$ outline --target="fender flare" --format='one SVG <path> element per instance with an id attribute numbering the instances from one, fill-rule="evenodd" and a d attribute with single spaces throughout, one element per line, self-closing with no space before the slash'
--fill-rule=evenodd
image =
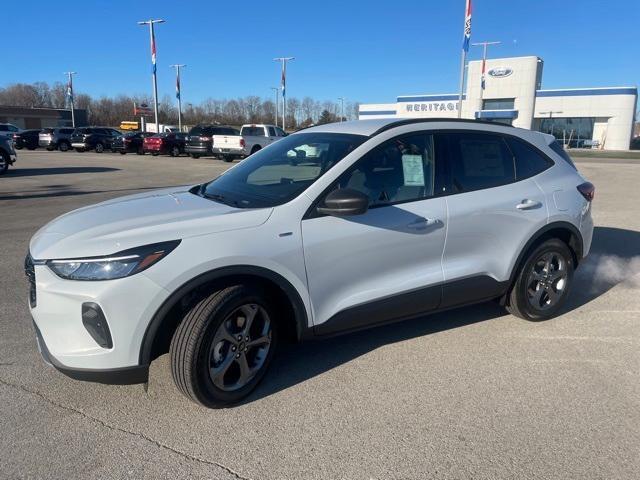
<path id="1" fill-rule="evenodd" d="M 521 250 L 512 269 L 509 279 L 509 285 L 512 286 L 516 276 L 521 266 L 526 259 L 526 255 L 534 244 L 542 238 L 549 232 L 553 230 L 568 230 L 577 240 L 577 244 L 574 250 L 578 261 L 582 258 L 583 252 L 583 241 L 582 234 L 576 226 L 566 221 L 557 221 L 548 224 L 539 229 L 527 242 Z"/>
<path id="2" fill-rule="evenodd" d="M 152 359 L 152 349 L 156 335 L 163 323 L 165 317 L 168 313 L 186 293 L 208 282 L 232 276 L 250 276 L 257 277 L 275 284 L 284 292 L 291 302 L 294 314 L 294 319 L 298 341 L 310 335 L 311 329 L 305 305 L 297 289 L 283 276 L 267 268 L 250 265 L 236 265 L 216 269 L 203 273 L 191 279 L 172 292 L 169 296 L 155 312 L 145 331 L 141 344 L 139 356 L 139 365 L 149 365 Z"/>

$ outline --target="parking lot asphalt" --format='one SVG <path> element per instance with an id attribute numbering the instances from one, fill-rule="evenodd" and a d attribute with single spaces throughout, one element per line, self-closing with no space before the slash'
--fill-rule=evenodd
<path id="1" fill-rule="evenodd" d="M 577 166 L 598 187 L 593 211 L 596 224 L 592 254 L 578 270 L 569 308 L 560 318 L 533 324 L 510 316 L 492 302 L 320 342 L 290 346 L 280 353 L 264 381 L 243 405 L 219 410 L 202 409 L 183 398 L 173 385 L 167 355 L 152 363 L 149 385 L 111 386 L 73 381 L 45 365 L 38 354 L 26 300 L 27 287 L 22 264 L 31 235 L 45 222 L 74 208 L 146 189 L 201 182 L 213 177 L 230 166 L 219 160 L 67 152 L 19 151 L 17 164 L 0 181 L 0 478 L 61 478 L 372 479 L 553 479 L 640 478 L 640 190 L 640 163 L 590 160 Z"/>

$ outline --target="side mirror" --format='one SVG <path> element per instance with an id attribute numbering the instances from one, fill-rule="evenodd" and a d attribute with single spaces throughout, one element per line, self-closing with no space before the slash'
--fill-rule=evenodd
<path id="1" fill-rule="evenodd" d="M 322 205 L 316 208 L 319 213 L 338 217 L 363 214 L 367 211 L 369 203 L 369 197 L 362 192 L 355 190 L 346 188 L 344 189 L 335 189 L 326 196 Z"/>

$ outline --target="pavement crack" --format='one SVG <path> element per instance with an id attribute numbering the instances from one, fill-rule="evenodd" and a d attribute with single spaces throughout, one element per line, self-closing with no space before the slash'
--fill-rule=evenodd
<path id="1" fill-rule="evenodd" d="M 217 462 L 201 458 L 183 451 L 177 449 L 152 438 L 144 433 L 128 430 L 92 416 L 81 410 L 55 401 L 39 392 L 18 384 L 14 384 L 0 378 L 0 384 L 38 397 L 53 406 L 81 416 L 109 430 L 123 433 L 140 438 L 155 445 L 160 448 L 167 450 L 189 460 L 208 465 L 217 467 L 225 471 L 240 480 L 252 480 L 242 475 L 231 468 Z"/>

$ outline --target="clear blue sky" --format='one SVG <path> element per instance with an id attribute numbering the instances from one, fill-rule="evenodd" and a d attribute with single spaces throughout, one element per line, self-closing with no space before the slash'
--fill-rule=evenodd
<path id="1" fill-rule="evenodd" d="M 271 58 L 284 55 L 297 57 L 289 69 L 287 94 L 291 96 L 310 96 L 322 100 L 341 96 L 363 102 L 391 102 L 397 95 L 456 92 L 465 0 L 381 0 L 265 1 L 198 1 L 68 0 L 61 2 L 35 0 L 26 5 L 14 0 L 2 4 L 2 63 L 0 67 L 0 87 L 13 82 L 64 81 L 62 71 L 77 70 L 76 90 L 96 95 L 151 93 L 148 31 L 135 22 L 151 17 L 164 19 L 168 22 L 157 27 L 159 95 L 174 94 L 172 63 L 188 63 L 183 78 L 183 100 L 196 103 L 207 97 L 226 98 L 250 95 L 271 96 L 270 87 L 279 84 L 279 67 Z M 640 0 L 474 0 L 472 41 L 499 40 L 504 43 L 490 51 L 491 56 L 539 55 L 545 61 L 543 88 L 637 85 L 640 81 Z M 471 58 L 478 58 L 481 50 L 472 47 Z"/>

